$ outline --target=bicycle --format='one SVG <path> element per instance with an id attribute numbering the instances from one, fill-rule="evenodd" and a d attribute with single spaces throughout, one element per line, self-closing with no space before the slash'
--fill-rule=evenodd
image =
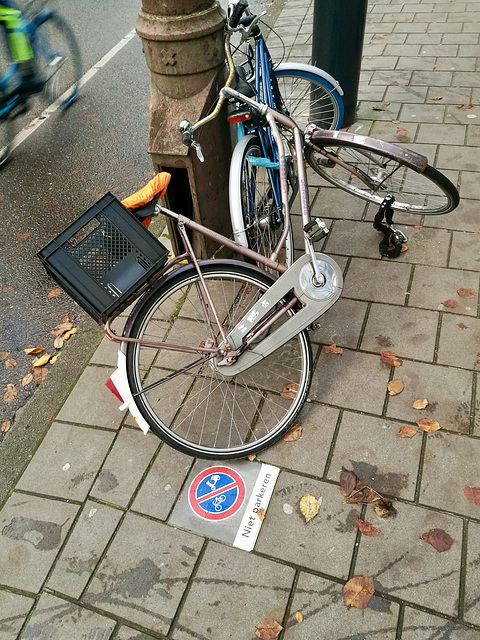
<path id="1" fill-rule="evenodd" d="M 80 50 L 74 32 L 62 16 L 55 11 L 43 7 L 46 3 L 31 2 L 22 12 L 23 27 L 32 48 L 38 72 L 44 83 L 43 91 L 50 103 L 57 104 L 62 109 L 68 108 L 77 98 L 80 78 L 82 74 Z M 13 149 L 14 141 L 14 120 L 28 110 L 28 101 L 30 96 L 24 94 L 12 85 L 17 69 L 17 63 L 12 62 L 0 80 L 0 167 L 6 163 Z M 14 1 L 10 0 L 9 4 L 14 8 L 21 10 Z"/>
<path id="2" fill-rule="evenodd" d="M 150 428 L 158 437 L 187 455 L 210 459 L 238 458 L 256 453 L 278 440 L 295 421 L 308 395 L 313 367 L 309 330 L 338 299 L 343 287 L 342 270 L 331 257 L 315 251 L 314 243 L 330 233 L 321 219 L 310 219 L 303 136 L 293 119 L 224 85 L 220 92 L 221 100 L 240 101 L 249 106 L 270 127 L 279 151 L 280 184 L 287 232 L 290 222 L 285 151 L 279 126 L 292 131 L 304 234 L 304 254 L 288 268 L 274 257 L 265 256 L 211 230 L 186 217 L 157 204 L 157 209 L 176 224 L 186 251 L 168 260 L 167 251 L 110 193 L 40 252 L 40 258 L 60 285 L 97 321 L 105 323 L 105 334 L 120 345 L 117 368 L 107 383 L 146 434 Z M 419 175 L 426 171 L 427 158 L 373 138 L 352 141 L 350 133 L 318 130 L 311 137 L 312 148 L 322 150 L 334 140 L 339 150 L 352 144 L 366 157 L 395 158 L 398 166 Z M 234 259 L 196 260 L 188 232 L 203 234 L 244 257 L 249 263 Z M 112 321 L 136 299 L 121 336 L 112 329 Z M 198 126 L 181 122 L 182 141 L 200 151 L 192 133 Z M 443 175 L 441 184 L 451 208 L 459 200 L 455 188 Z M 337 155 L 325 150 L 326 161 L 346 170 L 348 166 Z M 350 170 L 368 183 L 376 179 L 377 172 L 361 175 L 353 165 Z"/>
<path id="3" fill-rule="evenodd" d="M 225 27 L 225 49 L 231 83 L 226 82 L 242 93 L 290 117 L 303 129 L 312 122 L 326 129 L 340 128 L 343 117 L 342 89 L 339 84 L 331 75 L 316 67 L 301 63 L 281 63 L 274 66 L 260 27 L 264 13 L 258 16 L 250 12 L 247 0 L 229 2 Z M 237 143 L 233 151 L 229 176 L 229 200 L 233 233 L 236 241 L 267 256 L 271 255 L 284 229 L 279 173 L 279 160 L 275 142 L 269 128 L 260 124 L 254 110 L 240 107 L 233 110 L 229 117 L 230 124 L 238 124 Z M 292 157 L 293 145 L 287 129 L 283 139 L 287 152 L 289 199 L 291 205 L 297 193 L 296 179 Z M 235 34 L 240 35 L 240 44 L 236 50 L 245 45 L 243 53 L 245 60 L 235 66 L 232 56 L 231 37 Z M 283 258 L 288 267 L 293 261 L 293 236 L 291 227 L 286 237 Z"/>

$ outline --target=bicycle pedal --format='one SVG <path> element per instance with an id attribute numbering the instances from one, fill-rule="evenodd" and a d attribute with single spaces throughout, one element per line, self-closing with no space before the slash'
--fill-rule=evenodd
<path id="1" fill-rule="evenodd" d="M 279 162 L 274 162 L 264 157 L 260 157 L 248 156 L 247 159 L 251 166 L 258 166 L 266 168 L 270 168 L 279 169 Z"/>
<path id="2" fill-rule="evenodd" d="M 325 224 L 320 218 L 316 218 L 312 220 L 304 226 L 304 232 L 309 240 L 313 242 L 319 241 L 328 235 L 329 231 L 328 227 Z"/>

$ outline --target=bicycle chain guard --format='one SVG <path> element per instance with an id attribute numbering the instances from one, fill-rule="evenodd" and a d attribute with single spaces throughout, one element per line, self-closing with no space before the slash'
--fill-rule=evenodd
<path id="1" fill-rule="evenodd" d="M 302 256 L 287 269 L 262 296 L 227 336 L 228 341 L 233 349 L 241 348 L 243 341 L 263 318 L 288 294 L 292 291 L 303 306 L 300 310 L 291 316 L 285 316 L 285 322 L 269 333 L 256 344 L 239 355 L 233 363 L 228 357 L 218 363 L 222 368 L 222 375 L 233 376 L 245 370 L 270 354 L 294 336 L 311 325 L 337 301 L 343 289 L 343 278 L 341 269 L 335 261 L 327 255 L 315 252 L 315 256 L 324 280 L 321 286 L 316 285 L 310 256 L 306 254 Z"/>

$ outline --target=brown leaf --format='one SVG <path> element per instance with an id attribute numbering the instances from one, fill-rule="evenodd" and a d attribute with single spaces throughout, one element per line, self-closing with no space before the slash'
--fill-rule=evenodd
<path id="1" fill-rule="evenodd" d="M 389 382 L 387 386 L 389 394 L 390 396 L 396 395 L 400 393 L 404 390 L 404 385 L 402 377 L 397 379 L 394 379 Z"/>
<path id="2" fill-rule="evenodd" d="M 462 109 L 470 109 L 474 107 L 475 106 L 471 103 L 465 103 L 467 104 L 457 105 L 457 108 Z"/>
<path id="3" fill-rule="evenodd" d="M 382 518 L 391 517 L 395 517 L 397 514 L 397 512 L 390 501 L 383 499 L 382 501 L 378 502 L 372 504 L 374 510 L 378 517 Z"/>
<path id="4" fill-rule="evenodd" d="M 403 362 L 401 358 L 398 357 L 396 353 L 386 350 L 388 351 L 382 351 L 380 355 L 383 362 L 392 366 L 399 367 L 401 366 Z"/>
<path id="5" fill-rule="evenodd" d="M 48 373 L 48 369 L 45 367 L 34 367 L 33 366 L 32 371 L 36 384 L 38 385 L 42 382 Z"/>
<path id="6" fill-rule="evenodd" d="M 381 517 L 396 516 L 396 511 L 393 507 L 391 502 L 386 499 L 379 493 L 369 486 L 364 484 L 353 472 L 342 468 L 340 479 L 340 490 L 345 497 L 345 499 L 342 504 L 349 503 L 368 503 L 373 505 L 377 514 Z"/>
<path id="7" fill-rule="evenodd" d="M 394 81 L 390 83 L 390 86 L 398 86 L 398 82 L 396 81 Z"/>
<path id="8" fill-rule="evenodd" d="M 294 399 L 298 390 L 298 384 L 296 383 L 292 383 L 285 386 L 281 393 L 281 397 L 287 399 Z"/>
<path id="9" fill-rule="evenodd" d="M 430 544 L 439 552 L 448 551 L 452 546 L 454 541 L 449 534 L 442 529 L 432 529 L 426 533 L 421 535 L 421 539 L 422 539 Z"/>
<path id="10" fill-rule="evenodd" d="M 299 624 L 303 623 L 304 617 L 301 611 L 297 610 L 299 611 L 296 611 L 295 616 L 296 619 Z"/>
<path id="11" fill-rule="evenodd" d="M 465 329 L 469 329 L 467 328 L 469 327 L 462 322 L 459 323 L 458 322 L 456 326 L 463 330 Z"/>
<path id="12" fill-rule="evenodd" d="M 5 366 L 8 367 L 14 367 L 17 365 L 17 361 L 13 358 L 8 358 L 5 362 Z"/>
<path id="13" fill-rule="evenodd" d="M 417 424 L 422 430 L 426 432 L 431 433 L 438 431 L 441 427 L 439 423 L 437 421 L 430 418 L 424 418 L 417 422 Z"/>
<path id="14" fill-rule="evenodd" d="M 462 298 L 474 298 L 477 296 L 477 292 L 474 290 L 470 288 L 460 288 L 457 290 L 457 294 Z"/>
<path id="15" fill-rule="evenodd" d="M 432 97 L 434 98 L 430 98 L 430 100 L 435 101 L 439 101 L 443 99 L 443 97 Z"/>
<path id="16" fill-rule="evenodd" d="M 480 487 L 475 487 L 465 486 L 464 488 L 464 492 L 465 496 L 469 501 L 478 506 L 480 506 Z"/>
<path id="17" fill-rule="evenodd" d="M 23 351 L 28 355 L 34 355 L 40 353 L 45 350 L 45 347 L 41 346 L 33 348 L 25 348 Z"/>
<path id="18" fill-rule="evenodd" d="M 343 349 L 341 347 L 337 347 L 336 344 L 331 344 L 333 345 L 325 345 L 324 347 L 324 351 L 327 353 L 341 354 L 343 353 Z"/>
<path id="19" fill-rule="evenodd" d="M 2 287 L 2 292 L 5 293 L 12 293 L 16 290 L 15 289 L 13 286 L 9 285 Z"/>
<path id="20" fill-rule="evenodd" d="M 49 291 L 49 292 L 47 297 L 50 299 L 55 297 L 61 294 L 62 292 L 62 291 L 61 287 L 56 287 Z"/>
<path id="21" fill-rule="evenodd" d="M 62 319 L 62 323 L 66 323 L 69 322 L 69 317 L 68 313 L 64 315 Z"/>
<path id="22" fill-rule="evenodd" d="M 1 432 L 4 433 L 8 432 L 11 426 L 11 421 L 8 419 L 4 421 L 1 426 Z"/>
<path id="23" fill-rule="evenodd" d="M 300 424 L 296 424 L 293 426 L 287 431 L 283 437 L 284 442 L 293 442 L 298 440 L 301 436 L 302 431 L 302 427 Z"/>
<path id="24" fill-rule="evenodd" d="M 400 120 L 397 119 L 393 119 L 391 122 L 395 124 L 400 124 Z"/>
<path id="25" fill-rule="evenodd" d="M 35 367 L 41 367 L 46 364 L 47 364 L 50 359 L 51 355 L 47 353 L 46 353 L 41 356 L 37 358 L 32 362 L 32 366 Z"/>
<path id="26" fill-rule="evenodd" d="M 278 637 L 283 628 L 275 619 L 271 618 L 264 618 L 258 623 L 256 627 L 255 634 L 261 640 L 273 640 Z"/>
<path id="27" fill-rule="evenodd" d="M 401 251 L 401 253 L 406 252 L 408 249 L 408 245 L 404 242 L 402 242 Z"/>
<path id="28" fill-rule="evenodd" d="M 349 496 L 356 488 L 362 484 L 361 482 L 354 472 L 346 469 L 343 466 L 340 476 L 340 489 L 341 493 L 345 496 Z"/>
<path id="29" fill-rule="evenodd" d="M 444 307 L 449 308 L 455 308 L 459 306 L 459 302 L 455 300 L 451 299 L 447 299 L 449 300 L 446 300 L 442 303 Z"/>
<path id="30" fill-rule="evenodd" d="M 18 390 L 15 384 L 10 383 L 8 384 L 7 384 L 5 388 L 6 390 L 3 399 L 6 404 L 10 404 L 16 398 L 18 394 Z"/>
<path id="31" fill-rule="evenodd" d="M 412 404 L 412 408 L 419 410 L 424 409 L 428 404 L 428 400 L 425 398 L 421 399 L 416 399 Z"/>
<path id="32" fill-rule="evenodd" d="M 31 372 L 26 375 L 23 378 L 21 382 L 22 386 L 23 387 L 27 386 L 33 379 L 33 373 Z"/>
<path id="33" fill-rule="evenodd" d="M 68 331 L 72 329 L 74 325 L 70 322 L 63 322 L 55 327 L 54 329 L 49 332 L 51 334 L 55 336 L 59 336 Z"/>
<path id="34" fill-rule="evenodd" d="M 301 498 L 300 503 L 300 510 L 305 519 L 307 524 L 313 517 L 315 517 L 319 511 L 320 503 L 316 497 L 310 494 L 306 494 Z"/>
<path id="35" fill-rule="evenodd" d="M 8 357 L 10 353 L 9 351 L 0 351 L 0 362 L 6 360 Z M 480 338 L 480 333 L 479 336 Z"/>
<path id="36" fill-rule="evenodd" d="M 363 534 L 370 537 L 375 537 L 381 535 L 381 531 L 375 528 L 372 524 L 357 517 L 356 520 L 356 525 L 361 532 Z"/>
<path id="37" fill-rule="evenodd" d="M 365 609 L 368 605 L 368 603 L 375 592 L 374 584 L 372 577 L 358 576 L 351 579 L 344 585 L 343 592 L 343 597 L 345 605 L 348 607 L 352 606 L 359 609 Z"/>
<path id="38" fill-rule="evenodd" d="M 405 128 L 402 128 L 398 127 L 397 130 L 397 135 L 403 137 L 405 137 L 409 135 L 409 131 Z"/>
<path id="39" fill-rule="evenodd" d="M 63 336 L 57 336 L 54 341 L 54 348 L 59 349 L 63 348 L 64 340 Z"/>
<path id="40" fill-rule="evenodd" d="M 257 512 L 257 514 L 258 518 L 262 521 L 265 519 L 266 513 L 264 508 L 259 508 Z"/>
<path id="41" fill-rule="evenodd" d="M 418 434 L 417 430 L 413 427 L 405 425 L 399 428 L 397 433 L 397 437 L 404 438 L 409 438 L 413 437 L 417 432 Z"/>
<path id="42" fill-rule="evenodd" d="M 18 235 L 18 239 L 24 239 L 28 238 L 31 234 L 31 232 L 25 232 L 25 233 Z"/>
<path id="43" fill-rule="evenodd" d="M 257 454 L 250 454 L 250 455 L 246 457 L 251 461 L 255 460 L 257 456 Z"/>

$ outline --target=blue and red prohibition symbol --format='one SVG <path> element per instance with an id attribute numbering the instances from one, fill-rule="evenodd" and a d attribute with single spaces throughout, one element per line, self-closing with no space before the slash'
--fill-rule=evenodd
<path id="1" fill-rule="evenodd" d="M 188 493 L 189 504 L 194 512 L 203 519 L 214 521 L 227 519 L 237 513 L 244 501 L 246 492 L 244 480 L 236 471 L 227 467 L 217 466 L 206 469 L 198 474 L 191 483 Z"/>

